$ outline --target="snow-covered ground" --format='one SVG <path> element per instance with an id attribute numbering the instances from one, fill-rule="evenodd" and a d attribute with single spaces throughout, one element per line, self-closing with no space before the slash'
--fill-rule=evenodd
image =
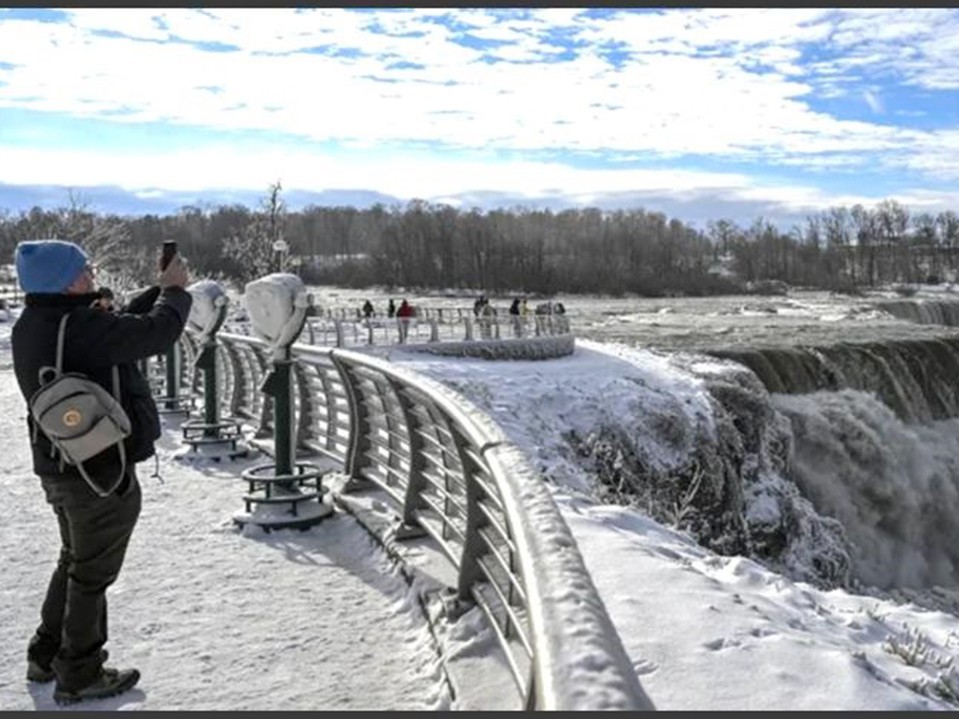
<path id="1" fill-rule="evenodd" d="M 110 665 L 139 667 L 143 676 L 136 689 L 115 698 L 77 704 L 66 709 L 222 710 L 447 709 L 452 704 L 435 646 L 413 590 L 385 554 L 351 515 L 339 512 L 308 531 L 287 530 L 268 533 L 251 526 L 241 530 L 231 522 L 247 485 L 238 478 L 243 468 L 265 460 L 262 456 L 230 463 L 193 465 L 172 459 L 184 451 L 173 421 L 158 444 L 161 480 L 153 477 L 153 460 L 138 465 L 144 505 L 118 582 L 108 590 Z M 31 469 L 24 405 L 11 368 L 8 323 L 0 323 L 0 489 L 5 499 L 0 538 L 0 710 L 57 709 L 52 699 L 53 684 L 28 684 L 25 680 L 27 643 L 39 620 L 39 609 L 59 548 L 56 520 Z"/>
<path id="2" fill-rule="evenodd" d="M 702 420 L 707 407 L 704 384 L 658 353 L 580 340 L 572 357 L 538 362 L 451 359 L 391 350 L 390 359 L 458 389 L 499 424 L 549 482 L 646 691 L 659 710 L 955 709 L 959 688 L 954 662 L 959 650 L 959 620 L 951 614 L 839 590 L 825 591 L 787 578 L 742 557 L 721 557 L 697 545 L 688 535 L 656 522 L 637 509 L 598 503 L 591 493 L 593 481 L 563 438 L 569 430 L 586 431 L 605 422 L 669 411 Z M 160 443 L 164 484 L 150 478 L 151 462 L 141 467 L 145 506 L 121 578 L 111 591 L 111 655 L 120 664 L 139 666 L 144 675 L 139 688 L 121 697 L 77 708 L 182 709 L 457 709 L 447 694 L 428 630 L 403 579 L 348 515 L 339 514 L 309 532 L 238 532 L 229 521 L 239 504 L 241 464 L 195 468 L 171 462 L 179 437 L 170 430 Z M 28 686 L 23 679 L 25 648 L 56 552 L 54 520 L 30 471 L 23 420 L 24 406 L 10 371 L 9 323 L 0 323 L 0 486 L 8 498 L 6 518 L 0 525 L 3 565 L 0 574 L 0 709 L 51 709 L 50 686 Z M 676 461 L 653 433 L 637 439 L 666 467 Z"/>

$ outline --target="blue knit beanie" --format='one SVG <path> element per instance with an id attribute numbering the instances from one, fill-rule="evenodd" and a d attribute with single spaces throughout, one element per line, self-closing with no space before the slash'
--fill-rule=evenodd
<path id="1" fill-rule="evenodd" d="M 15 263 L 19 284 L 25 293 L 60 293 L 67 289 L 80 275 L 88 263 L 87 255 L 74 243 L 53 239 L 49 240 L 27 241 L 18 244 L 16 248 Z"/>

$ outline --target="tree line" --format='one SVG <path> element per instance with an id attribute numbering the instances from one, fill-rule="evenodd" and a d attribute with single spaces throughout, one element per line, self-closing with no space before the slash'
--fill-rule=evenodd
<path id="1" fill-rule="evenodd" d="M 198 277 L 210 277 L 236 286 L 274 271 L 295 271 L 309 284 L 487 292 L 636 294 L 645 296 L 722 294 L 743 291 L 762 281 L 776 280 L 790 285 L 844 291 L 884 284 L 953 281 L 959 271 L 959 216 L 951 211 L 913 214 L 898 201 L 886 199 L 873 208 L 836 206 L 810 216 L 786 232 L 762 216 L 745 227 L 727 219 L 710 220 L 703 231 L 661 213 L 638 208 L 606 211 L 593 208 L 560 210 L 517 208 L 480 211 L 414 200 L 404 205 L 375 205 L 369 208 L 308 206 L 295 212 L 285 207 L 279 182 L 272 184 L 258 206 L 183 207 L 173 215 L 124 216 L 94 212 L 72 195 L 62 208 L 0 213 L 0 262 L 11 262 L 17 241 L 53 237 L 79 242 L 117 284 L 134 286 L 148 280 L 154 271 L 157 250 L 164 239 L 175 239 Z M 716 272 L 723 265 L 734 274 Z"/>

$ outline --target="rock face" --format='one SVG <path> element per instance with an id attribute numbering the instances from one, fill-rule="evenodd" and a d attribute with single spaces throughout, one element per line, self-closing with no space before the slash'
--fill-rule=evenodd
<path id="1" fill-rule="evenodd" d="M 691 438 L 691 450 L 684 468 L 659 472 L 632 440 L 629 425 L 603 426 L 585 435 L 570 433 L 568 440 L 598 482 L 598 493 L 603 500 L 633 504 L 645 510 L 656 520 L 686 530 L 703 545 L 720 554 L 749 556 L 792 577 L 824 587 L 846 586 L 850 583 L 851 548 L 841 523 L 818 513 L 789 475 L 794 446 L 790 420 L 775 409 L 765 388 L 752 372 L 742 369 L 705 377 L 712 404 L 712 425 L 682 426 L 679 414 L 662 414 L 643 418 L 667 445 Z M 641 431 L 648 435 L 650 426 Z"/>

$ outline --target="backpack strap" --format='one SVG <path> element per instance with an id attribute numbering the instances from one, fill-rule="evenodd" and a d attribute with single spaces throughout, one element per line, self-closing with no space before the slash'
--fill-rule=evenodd
<path id="1" fill-rule="evenodd" d="M 59 322 L 57 342 L 55 365 L 53 369 L 56 373 L 53 379 L 59 376 L 63 373 L 63 358 L 66 326 L 71 313 L 65 313 Z M 112 392 L 115 399 L 120 403 L 120 384 L 119 373 L 117 365 L 112 365 Z M 40 378 L 41 384 L 45 383 L 43 377 L 44 372 L 51 369 L 50 367 L 43 367 L 40 371 Z"/>
<path id="2" fill-rule="evenodd" d="M 55 363 L 53 367 L 46 365 L 41 367 L 38 372 L 39 383 L 41 386 L 50 382 L 56 379 L 62 374 L 63 360 L 63 351 L 66 325 L 71 313 L 65 313 L 59 322 L 56 348 Z M 52 377 L 48 374 L 52 372 Z"/>
<path id="3" fill-rule="evenodd" d="M 71 313 L 68 312 L 63 315 L 59 324 L 57 342 L 55 368 L 58 376 L 62 374 L 63 360 L 63 354 L 66 326 Z"/>
<path id="4" fill-rule="evenodd" d="M 82 462 L 77 462 L 76 466 L 81 475 L 91 489 L 101 498 L 105 498 L 114 492 L 122 482 L 125 476 L 127 463 L 124 442 L 120 440 L 117 444 L 121 462 L 121 470 L 116 480 L 110 488 L 106 490 L 101 490 L 89 476 L 82 466 Z"/>

